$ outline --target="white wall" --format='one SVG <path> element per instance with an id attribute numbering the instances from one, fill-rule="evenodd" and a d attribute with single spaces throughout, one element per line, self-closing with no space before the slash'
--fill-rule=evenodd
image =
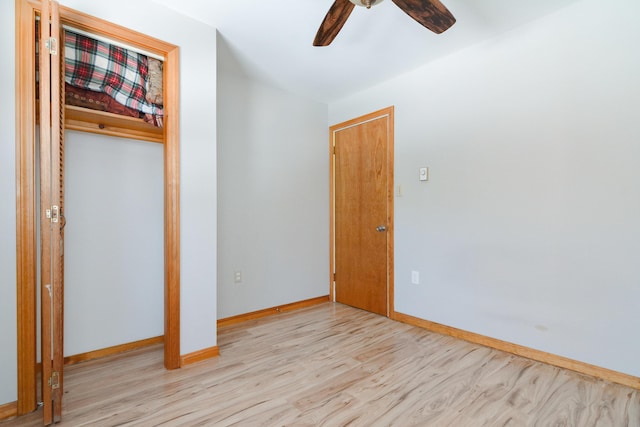
<path id="1" fill-rule="evenodd" d="M 220 39 L 218 46 L 218 195 L 218 317 L 223 318 L 329 294 L 328 271 L 328 154 L 327 105 L 307 100 L 245 77 Z M 234 271 L 242 271 L 242 283 L 234 283 Z"/>
<path id="2" fill-rule="evenodd" d="M 166 9 L 148 0 L 129 1 L 89 2 L 82 0 L 62 0 L 64 5 L 150 35 L 180 46 L 181 74 L 181 149 L 180 153 L 181 229 L 181 355 L 216 345 L 216 80 L 216 34 L 215 29 Z M 2 92 L 4 96 L 0 100 L 2 115 L 0 157 L 2 164 L 0 186 L 2 197 L 10 203 L 2 214 L 3 228 L 0 244 L 1 251 L 0 324 L 0 404 L 17 400 L 16 380 L 15 261 L 15 177 L 14 126 L 15 104 L 14 65 L 13 61 L 5 61 L 0 64 Z M 12 1 L 3 2 L 0 31 L 3 36 L 0 49 L 5 58 L 14 58 L 15 39 L 13 5 Z"/>
<path id="3" fill-rule="evenodd" d="M 66 168 L 65 215 L 67 223 L 65 230 L 65 356 L 69 356 L 162 335 L 164 331 L 164 281 L 163 148 L 161 144 L 68 131 L 66 135 Z"/>
<path id="4" fill-rule="evenodd" d="M 3 95 L 0 99 L 0 166 L 0 197 L 4 200 L 0 214 L 0 285 L 0 404 L 17 400 L 17 341 L 16 306 L 16 253 L 15 182 L 15 121 L 15 101 L 12 95 L 15 91 L 15 66 L 13 61 L 0 61 L 0 91 Z M 14 2 L 3 2 L 0 14 L 0 50 L 1 58 L 15 58 L 15 45 Z"/>
<path id="5" fill-rule="evenodd" d="M 618 0 L 603 5 L 597 0 L 583 0 L 551 16 L 330 105 L 330 123 L 337 123 L 389 105 L 395 105 L 395 179 L 405 193 L 395 199 L 395 307 L 396 311 L 638 376 L 640 347 L 636 332 L 640 324 L 640 167 L 640 122 L 638 118 L 640 56 L 638 52 L 640 3 Z M 418 167 L 430 166 L 430 182 L 418 182 Z M 410 284 L 411 270 L 420 271 L 421 285 Z"/>

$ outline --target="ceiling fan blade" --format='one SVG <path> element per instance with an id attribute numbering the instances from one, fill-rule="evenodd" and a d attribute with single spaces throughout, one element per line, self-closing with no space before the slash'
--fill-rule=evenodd
<path id="1" fill-rule="evenodd" d="M 348 0 L 335 0 L 335 1 L 329 10 L 320 26 L 313 42 L 313 46 L 327 46 L 332 42 L 347 20 L 355 5 Z"/>
<path id="2" fill-rule="evenodd" d="M 438 0 L 392 0 L 397 6 L 419 23 L 436 34 L 440 34 L 452 26 L 457 21 L 446 7 Z"/>

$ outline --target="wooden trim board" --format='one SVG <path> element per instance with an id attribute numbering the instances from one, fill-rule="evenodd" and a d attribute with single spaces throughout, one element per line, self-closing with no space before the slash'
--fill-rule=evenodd
<path id="1" fill-rule="evenodd" d="M 72 365 L 83 362 L 97 359 L 122 353 L 163 343 L 164 341 L 164 336 L 159 336 L 123 344 L 79 354 L 65 357 L 64 360 L 64 365 Z M 42 368 L 41 362 L 36 363 L 36 372 L 40 372 Z"/>
<path id="2" fill-rule="evenodd" d="M 12 402 L 0 405 L 0 421 L 8 419 L 17 416 L 17 409 L 18 405 L 17 402 Z"/>
<path id="3" fill-rule="evenodd" d="M 217 322 L 217 327 L 220 328 L 251 320 L 257 319 L 286 312 L 313 306 L 331 301 L 329 295 L 327 295 L 296 302 L 247 313 L 220 319 Z"/>
<path id="4" fill-rule="evenodd" d="M 154 337 L 114 346 L 102 349 L 79 354 L 65 357 L 64 362 L 65 365 L 71 365 L 108 356 L 114 355 L 129 351 L 154 345 L 164 343 L 164 336 L 157 336 L 159 337 Z"/>
<path id="5" fill-rule="evenodd" d="M 395 312 L 394 320 L 426 329 L 433 332 L 461 339 L 472 343 L 499 350 L 558 367 L 570 370 L 597 378 L 637 389 L 640 389 L 640 377 L 633 376 L 549 353 L 475 333 L 440 324 L 401 313 Z"/>
<path id="6" fill-rule="evenodd" d="M 37 290 L 36 267 L 36 214 L 35 194 L 36 190 L 35 171 L 35 101 L 35 57 L 33 51 L 35 45 L 34 16 L 33 8 L 25 1 L 16 0 L 15 6 L 16 20 L 16 130 L 16 202 L 17 312 L 17 343 L 18 347 L 17 364 L 17 386 L 18 390 L 17 410 L 19 415 L 27 413 L 36 409 L 36 297 Z M 28 62 L 18 58 L 31 58 Z"/>
<path id="7" fill-rule="evenodd" d="M 190 353 L 181 356 L 181 367 L 185 366 L 216 357 L 220 355 L 218 346 L 214 346 L 207 348 L 203 349 Z"/>
<path id="8" fill-rule="evenodd" d="M 176 369 L 180 367 L 180 261 L 180 134 L 179 101 L 180 97 L 179 48 L 171 45 L 166 52 L 167 61 L 164 67 L 164 82 L 166 102 L 165 110 L 164 181 L 164 261 L 165 266 L 164 277 L 165 282 L 164 291 L 164 335 L 165 339 L 164 352 L 164 365 L 166 369 Z"/>
<path id="9" fill-rule="evenodd" d="M 395 219 L 394 215 L 395 209 L 395 183 L 394 179 L 395 173 L 395 160 L 394 156 L 395 150 L 395 107 L 391 106 L 380 111 L 386 111 L 389 115 L 388 142 L 387 163 L 388 177 L 387 188 L 388 226 L 389 230 L 387 232 L 388 236 L 387 248 L 388 278 L 387 301 L 388 305 L 387 314 L 392 320 L 395 316 L 395 260 L 394 256 L 395 252 Z"/>

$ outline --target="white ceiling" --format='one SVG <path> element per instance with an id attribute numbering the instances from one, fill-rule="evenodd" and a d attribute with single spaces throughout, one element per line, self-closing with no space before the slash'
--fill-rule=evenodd
<path id="1" fill-rule="evenodd" d="M 232 57 L 245 73 L 276 85 L 287 91 L 326 103 L 336 100 L 457 50 L 475 44 L 562 8 L 578 0 L 441 0 L 457 19 L 457 23 L 443 34 L 435 35 L 420 25 L 398 8 L 391 0 L 387 0 L 372 8 L 356 7 L 343 28 L 329 47 L 313 47 L 312 42 L 316 32 L 333 0 L 152 0 L 179 12 L 217 28 L 221 37 L 219 49 Z"/>

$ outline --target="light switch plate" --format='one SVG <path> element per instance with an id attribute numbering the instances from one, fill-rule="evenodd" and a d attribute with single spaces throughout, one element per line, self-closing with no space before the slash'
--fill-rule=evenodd
<path id="1" fill-rule="evenodd" d="M 411 283 L 414 284 L 420 284 L 419 273 L 418 271 L 412 271 L 411 274 Z"/>
<path id="2" fill-rule="evenodd" d="M 428 175 L 429 175 L 427 167 L 421 167 L 419 170 L 419 180 L 422 181 L 428 181 Z"/>

